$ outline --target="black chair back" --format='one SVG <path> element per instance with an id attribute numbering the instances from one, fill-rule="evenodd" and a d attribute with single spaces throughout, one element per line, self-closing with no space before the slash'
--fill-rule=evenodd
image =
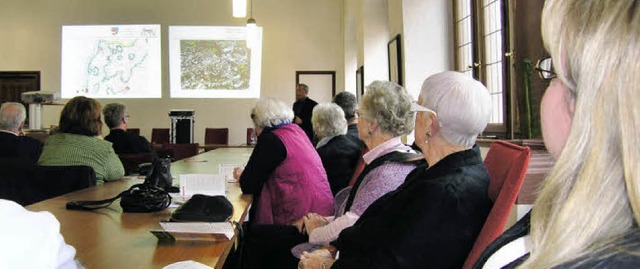
<path id="1" fill-rule="evenodd" d="M 7 169 L 4 165 L 0 170 L 0 198 L 12 200 L 24 206 L 39 202 L 48 199 L 81 189 L 96 185 L 96 176 L 94 170 L 88 166 L 32 166 L 15 163 L 13 169 Z M 7 160 L 3 160 L 6 164 Z"/>

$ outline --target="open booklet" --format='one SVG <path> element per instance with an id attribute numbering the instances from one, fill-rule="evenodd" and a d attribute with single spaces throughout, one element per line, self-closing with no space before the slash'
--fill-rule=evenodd
<path id="1" fill-rule="evenodd" d="M 171 241 L 169 242 L 184 240 L 211 241 L 228 240 L 232 238 L 234 234 L 234 230 L 230 222 L 160 222 L 161 230 L 156 230 L 150 231 L 161 241 Z M 226 196 L 226 181 L 225 174 L 183 174 L 179 176 L 180 188 L 180 192 L 178 197 L 173 197 L 173 205 L 177 206 L 186 202 L 192 197 L 197 194 L 212 196 Z M 229 205 L 232 215 L 232 205 L 225 199 Z"/>
<path id="2" fill-rule="evenodd" d="M 240 166 L 236 164 L 219 164 L 219 174 L 184 174 L 179 176 L 180 190 L 180 196 L 187 198 L 195 194 L 202 194 L 215 196 L 216 195 L 225 195 L 225 182 L 237 182 L 233 177 L 233 172 L 234 168 Z"/>
<path id="3" fill-rule="evenodd" d="M 221 222 L 217 223 L 203 222 L 159 222 L 163 230 L 158 230 L 150 231 L 161 241 L 167 241 L 171 242 L 184 240 L 197 241 L 213 241 L 230 240 L 234 234 L 234 228 L 230 222 Z"/>

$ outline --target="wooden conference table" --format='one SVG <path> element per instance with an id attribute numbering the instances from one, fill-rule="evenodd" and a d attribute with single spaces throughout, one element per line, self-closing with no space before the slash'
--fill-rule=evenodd
<path id="1" fill-rule="evenodd" d="M 66 202 L 73 200 L 99 200 L 112 197 L 136 183 L 141 183 L 143 179 L 123 179 L 119 181 L 85 189 L 47 200 L 28 206 L 29 211 L 48 211 L 55 215 L 61 224 L 61 232 L 66 242 L 77 249 L 76 257 L 87 269 L 114 268 L 161 268 L 177 261 L 192 260 L 217 268 L 221 268 L 234 243 L 235 239 L 217 242 L 187 241 L 180 241 L 173 243 L 160 243 L 150 230 L 160 229 L 158 222 L 169 219 L 174 208 L 169 208 L 162 211 L 150 213 L 123 213 L 118 200 L 108 208 L 91 211 L 74 211 L 65 209 Z M 183 174 L 208 173 L 218 174 L 219 164 L 246 164 L 253 148 L 221 148 L 172 163 L 171 172 L 174 178 L 174 185 L 178 184 L 178 175 Z M 252 201 L 252 197 L 241 193 L 238 183 L 227 183 L 227 196 L 235 208 L 232 220 L 242 223 L 247 213 L 247 209 Z"/>

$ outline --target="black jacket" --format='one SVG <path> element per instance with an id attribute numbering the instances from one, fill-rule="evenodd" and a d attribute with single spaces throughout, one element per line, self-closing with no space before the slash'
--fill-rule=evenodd
<path id="1" fill-rule="evenodd" d="M 349 181 L 353 175 L 354 170 L 360 156 L 361 148 L 359 144 L 353 139 L 345 135 L 341 135 L 334 137 L 325 145 L 317 149 L 328 178 L 332 193 L 334 195 L 348 185 Z"/>
<path id="2" fill-rule="evenodd" d="M 109 134 L 104 139 L 112 143 L 113 148 L 116 154 L 136 153 L 151 152 L 152 150 L 152 146 L 147 139 L 142 136 L 135 135 L 127 132 L 121 129 L 111 129 Z"/>
<path id="3" fill-rule="evenodd" d="M 588 254 L 571 261 L 553 268 L 590 268 L 636 268 L 640 263 L 640 255 L 636 254 L 640 252 L 640 231 L 636 228 L 634 231 L 610 244 L 603 249 L 597 252 Z M 490 257 L 501 248 L 511 242 L 521 237 L 528 235 L 530 231 L 530 216 L 531 212 L 529 212 L 490 244 L 483 252 L 472 268 L 482 268 Z M 529 256 L 528 253 L 512 261 L 501 268 L 516 268 L 524 262 Z"/>
<path id="4" fill-rule="evenodd" d="M 304 130 L 308 137 L 309 137 L 310 141 L 314 141 L 314 134 L 311 121 L 312 113 L 313 109 L 318 103 L 308 97 L 301 101 L 296 101 L 293 106 L 294 115 L 302 120 L 302 123 L 298 125 Z"/>
<path id="5" fill-rule="evenodd" d="M 0 132 L 0 158 L 21 158 L 28 164 L 36 164 L 40 156 L 43 147 L 42 143 L 38 140 L 30 137 L 24 136 L 16 136 L 16 135 L 4 132 Z"/>
<path id="6" fill-rule="evenodd" d="M 340 251 L 340 257 L 331 268 L 461 268 L 482 227 L 491 208 L 492 204 L 487 195 L 489 176 L 480 156 L 479 147 L 449 155 L 429 169 L 424 165 L 418 167 L 408 175 L 406 181 L 398 189 L 387 194 L 371 204 L 354 225 L 343 230 L 337 240 L 331 243 Z"/>

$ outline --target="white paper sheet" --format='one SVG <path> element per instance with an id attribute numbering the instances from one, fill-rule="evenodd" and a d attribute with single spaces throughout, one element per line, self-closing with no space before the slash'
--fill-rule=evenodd
<path id="1" fill-rule="evenodd" d="M 192 260 L 188 260 L 186 261 L 182 261 L 170 264 L 162 268 L 165 269 L 212 269 L 212 267 L 203 264 Z"/>
<path id="2" fill-rule="evenodd" d="M 241 167 L 241 165 L 237 164 L 219 164 L 219 174 L 224 176 L 225 180 L 228 182 L 234 183 L 238 181 L 237 180 L 233 178 L 233 171 L 235 167 Z"/>
<path id="3" fill-rule="evenodd" d="M 181 196 L 185 197 L 189 197 L 195 194 L 201 194 L 214 196 L 217 195 L 221 195 L 226 196 L 225 191 L 225 185 L 226 181 L 225 180 L 224 175 L 208 174 L 184 174 L 179 176 L 180 188 L 180 192 Z"/>
<path id="4" fill-rule="evenodd" d="M 172 233 L 184 233 L 207 234 L 224 234 L 228 240 L 232 238 L 234 234 L 234 230 L 232 225 L 228 222 L 211 223 L 203 222 L 161 222 L 160 224 L 163 229 L 167 232 Z"/>

